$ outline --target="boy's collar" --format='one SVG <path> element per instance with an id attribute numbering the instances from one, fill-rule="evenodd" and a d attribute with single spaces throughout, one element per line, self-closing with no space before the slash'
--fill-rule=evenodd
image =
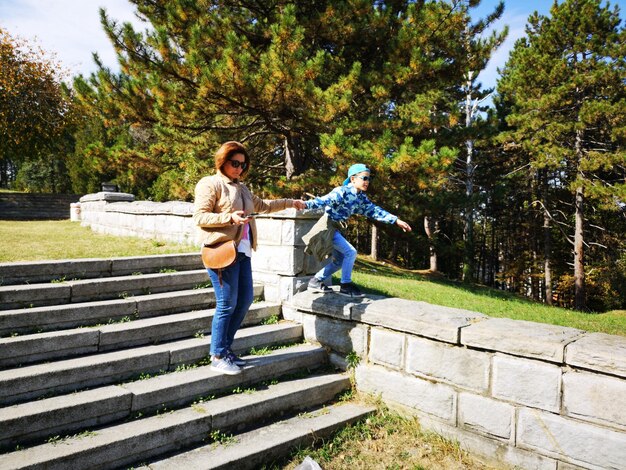
<path id="1" fill-rule="evenodd" d="M 358 195 L 359 194 L 362 192 L 355 187 L 352 182 L 351 182 L 346 185 L 346 186 L 350 191 L 351 192 Z"/>

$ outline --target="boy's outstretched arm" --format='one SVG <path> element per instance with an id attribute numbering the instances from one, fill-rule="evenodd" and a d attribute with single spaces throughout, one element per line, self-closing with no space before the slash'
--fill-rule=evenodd
<path id="1" fill-rule="evenodd" d="M 337 187 L 336 189 L 327 194 L 323 196 L 316 197 L 312 199 L 305 201 L 306 209 L 318 209 L 323 208 L 327 206 L 332 206 L 338 204 L 341 198 L 340 190 L 339 192 Z"/>
<path id="2" fill-rule="evenodd" d="M 366 199 L 366 205 L 362 213 L 368 217 L 385 223 L 398 225 L 403 231 L 408 232 L 413 231 L 409 224 L 392 214 Z"/>

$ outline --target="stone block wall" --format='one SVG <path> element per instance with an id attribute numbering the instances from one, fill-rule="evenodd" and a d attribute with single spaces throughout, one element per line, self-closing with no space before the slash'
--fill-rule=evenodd
<path id="1" fill-rule="evenodd" d="M 6 193 L 0 193 L 0 220 L 61 220 L 70 218 L 70 204 L 77 202 L 81 196 L 74 194 L 15 193 L 10 192 Z"/>
<path id="2" fill-rule="evenodd" d="M 265 299 L 269 301 L 280 301 L 289 298 L 295 293 L 306 288 L 306 283 L 312 274 L 320 268 L 319 263 L 312 257 L 305 254 L 302 236 L 312 227 L 321 214 L 315 211 L 301 212 L 291 208 L 280 212 L 257 216 L 256 221 L 258 237 L 257 248 L 252 257 L 252 266 L 255 282 L 264 284 Z M 200 248 L 197 239 L 197 229 L 192 219 L 193 203 L 174 201 L 162 203 L 147 201 L 136 201 L 131 193 L 101 192 L 84 196 L 80 199 L 81 207 L 81 224 L 97 232 L 120 236 L 131 236 L 184 243 Z"/>
<path id="3" fill-rule="evenodd" d="M 505 465 L 527 469 L 626 469 L 626 338 L 537 323 L 487 317 L 479 313 L 404 300 L 375 297 L 354 300 L 334 294 L 325 295 L 302 292 L 283 305 L 283 316 L 303 323 L 305 338 L 331 348 L 336 364 L 345 366 L 344 356 L 354 351 L 361 359 L 355 373 L 357 389 L 381 396 L 385 402 L 404 411 L 417 415 L 424 426 L 460 442 L 461 446 L 499 466 Z"/>
<path id="4" fill-rule="evenodd" d="M 187 202 L 175 201 L 160 203 L 149 201 L 135 201 L 133 194 L 110 192 L 101 192 L 84 196 L 80 199 L 81 207 L 81 225 L 90 227 L 95 232 L 119 236 L 133 236 L 180 243 L 195 244 L 195 226 L 191 218 L 193 209 L 192 204 Z"/>

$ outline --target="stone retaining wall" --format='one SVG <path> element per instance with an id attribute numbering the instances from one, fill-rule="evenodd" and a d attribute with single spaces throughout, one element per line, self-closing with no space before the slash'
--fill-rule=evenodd
<path id="1" fill-rule="evenodd" d="M 15 193 L 10 192 L 6 193 L 0 193 L 0 220 L 58 220 L 70 218 L 70 204 L 78 201 L 81 196 L 75 194 Z"/>
<path id="2" fill-rule="evenodd" d="M 252 265 L 255 281 L 265 285 L 265 299 L 269 301 L 280 301 L 289 298 L 297 291 L 303 289 L 310 276 L 319 269 L 319 262 L 304 253 L 302 237 L 319 218 L 320 213 L 315 211 L 303 212 L 292 209 L 287 209 L 282 211 L 256 217 L 258 237 L 257 249 L 252 258 Z M 119 236 L 131 236 L 184 243 L 199 247 L 197 240 L 197 230 L 192 218 L 193 204 L 179 201 L 160 203 L 148 201 L 136 201 L 131 193 L 101 192 L 84 196 L 80 200 L 82 225 L 91 227 L 93 231 Z"/>
<path id="3" fill-rule="evenodd" d="M 119 236 L 134 236 L 164 241 L 171 241 L 181 243 L 194 244 L 195 236 L 195 226 L 191 218 L 193 209 L 191 203 L 176 201 L 161 203 L 149 201 L 135 201 L 133 194 L 113 192 L 100 192 L 83 196 L 80 200 L 81 206 L 81 225 L 91 227 L 93 231 Z"/>
<path id="4" fill-rule="evenodd" d="M 526 469 L 626 469 L 626 338 L 537 323 L 487 317 L 479 313 L 393 298 L 372 297 L 355 302 L 335 294 L 324 296 L 304 291 L 283 306 L 283 316 L 303 323 L 305 338 L 331 348 L 336 364 L 346 367 L 345 356 L 353 351 L 362 359 L 355 372 L 357 389 L 379 395 L 386 402 L 418 416 L 424 426 L 459 441 L 462 447 L 493 461 L 496 466 L 508 465 Z"/>

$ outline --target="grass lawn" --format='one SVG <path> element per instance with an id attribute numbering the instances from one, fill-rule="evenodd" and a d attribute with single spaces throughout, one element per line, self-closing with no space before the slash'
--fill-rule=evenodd
<path id="1" fill-rule="evenodd" d="M 551 307 L 501 291 L 485 287 L 453 282 L 426 272 L 406 270 L 387 264 L 374 262 L 365 257 L 358 257 L 353 280 L 369 292 L 392 297 L 396 297 L 480 312 L 493 317 L 503 317 L 572 327 L 595 332 L 601 332 L 626 336 L 626 311 L 612 311 L 600 314 L 583 313 L 556 307 Z M 0 221 L 0 262 L 82 258 L 102 258 L 159 254 L 197 251 L 195 247 L 132 237 L 120 237 L 98 234 L 76 222 L 64 221 Z"/>
<path id="2" fill-rule="evenodd" d="M 626 310 L 616 310 L 603 313 L 584 313 L 557 307 L 552 307 L 506 292 L 482 286 L 471 285 L 450 281 L 426 272 L 405 270 L 388 264 L 374 262 L 364 257 L 358 257 L 353 278 L 355 282 L 370 292 L 382 295 L 420 301 L 479 312 L 494 317 L 500 317 L 572 327 L 594 332 L 601 332 L 626 336 Z"/>
<path id="3" fill-rule="evenodd" d="M 127 256 L 150 255 L 198 251 L 196 247 L 168 242 L 158 242 L 154 240 L 131 237 L 119 237 L 94 233 L 89 227 L 82 227 L 80 223 L 67 220 L 59 221 L 0 221 L 0 262 L 87 258 L 105 258 Z"/>

